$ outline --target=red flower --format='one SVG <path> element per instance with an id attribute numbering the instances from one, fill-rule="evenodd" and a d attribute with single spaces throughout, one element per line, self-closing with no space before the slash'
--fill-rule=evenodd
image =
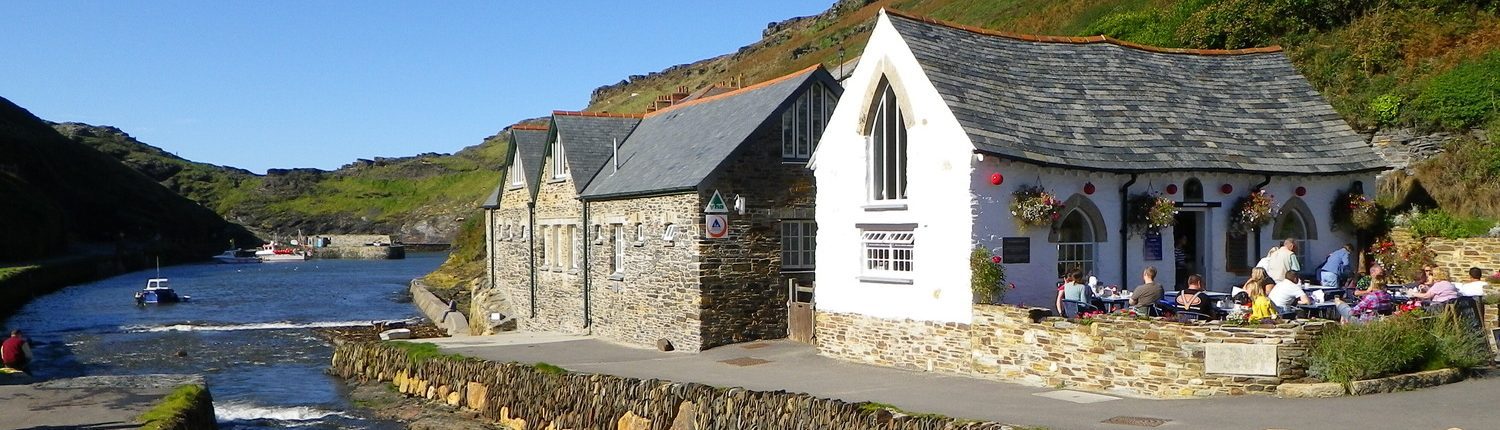
<path id="1" fill-rule="evenodd" d="M 991 261 L 995 264 L 1001 264 L 1002 262 L 1002 257 L 1000 256 L 992 256 Z"/>
<path id="2" fill-rule="evenodd" d="M 1060 216 L 1060 214 L 1058 213 L 1052 213 L 1051 215 L 1051 219 L 1054 221 L 1056 221 Z"/>

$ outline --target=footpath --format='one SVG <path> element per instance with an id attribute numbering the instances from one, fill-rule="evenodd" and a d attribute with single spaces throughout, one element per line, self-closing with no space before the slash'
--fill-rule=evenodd
<path id="1" fill-rule="evenodd" d="M 8 377 L 0 381 L 0 429 L 133 429 L 141 427 L 136 418 L 152 407 L 179 385 L 202 383 L 201 377 L 193 375 L 141 375 L 137 376 L 105 376 L 83 377 L 36 382 Z"/>
<path id="2" fill-rule="evenodd" d="M 1424 390 L 1365 396 L 1322 399 L 1285 399 L 1257 395 L 1174 400 L 1131 398 L 1069 390 L 1051 389 L 948 375 L 862 365 L 819 356 L 814 346 L 787 341 L 766 341 L 724 346 L 698 353 L 666 352 L 620 345 L 595 338 L 542 333 L 509 332 L 497 335 L 413 340 L 437 344 L 442 351 L 495 361 L 544 362 L 572 371 L 705 384 L 763 391 L 785 390 L 853 402 L 869 401 L 889 404 L 907 411 L 1054 429 L 1118 429 L 1147 428 L 1138 424 L 1159 424 L 1159 428 L 1234 430 L 1360 428 L 1367 429 L 1500 429 L 1500 377 L 1484 377 Z M 1105 423 L 1112 420 L 1136 425 Z"/>

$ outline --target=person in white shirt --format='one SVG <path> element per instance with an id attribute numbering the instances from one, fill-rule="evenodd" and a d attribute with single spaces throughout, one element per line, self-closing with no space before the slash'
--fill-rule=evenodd
<path id="1" fill-rule="evenodd" d="M 1299 272 L 1301 269 L 1300 264 L 1296 257 L 1296 243 L 1291 239 L 1286 239 L 1279 250 L 1278 250 L 1269 257 L 1266 268 L 1268 274 L 1273 280 L 1280 281 L 1285 279 L 1287 273 L 1292 272 Z"/>
<path id="2" fill-rule="evenodd" d="M 1265 256 L 1261 259 L 1258 262 L 1254 267 L 1263 269 L 1267 267 L 1269 262 L 1274 254 L 1281 248 L 1278 246 L 1272 246 L 1267 252 Z"/>
<path id="3" fill-rule="evenodd" d="M 1308 304 L 1312 302 L 1301 286 L 1296 271 L 1288 271 L 1284 279 L 1277 281 L 1267 295 L 1276 308 L 1278 313 L 1283 315 L 1294 313 L 1298 304 Z"/>
<path id="4" fill-rule="evenodd" d="M 1483 274 L 1481 269 L 1477 267 L 1471 267 L 1468 272 L 1469 276 L 1469 281 L 1458 285 L 1458 289 L 1461 296 L 1481 296 L 1485 295 L 1484 288 L 1489 284 L 1482 280 Z"/>

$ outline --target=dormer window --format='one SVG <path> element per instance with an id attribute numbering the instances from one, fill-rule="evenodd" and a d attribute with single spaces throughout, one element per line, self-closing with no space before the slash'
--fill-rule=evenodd
<path id="1" fill-rule="evenodd" d="M 519 150 L 513 159 L 507 174 L 509 178 L 509 188 L 520 188 L 524 183 L 524 177 L 519 156 Z"/>
<path id="2" fill-rule="evenodd" d="M 564 179 L 568 177 L 570 173 L 566 161 L 564 149 L 562 142 L 561 135 L 552 143 L 552 165 L 553 179 Z"/>
<path id="3" fill-rule="evenodd" d="M 815 149 L 818 141 L 837 102 L 837 96 L 820 84 L 814 82 L 782 115 L 782 156 L 784 160 L 808 160 Z"/>
<path id="4" fill-rule="evenodd" d="M 907 196 L 907 128 L 895 94 L 888 81 L 882 80 L 876 93 L 877 98 L 871 109 L 868 134 L 868 172 L 870 197 L 871 201 L 890 200 L 904 200 Z"/>

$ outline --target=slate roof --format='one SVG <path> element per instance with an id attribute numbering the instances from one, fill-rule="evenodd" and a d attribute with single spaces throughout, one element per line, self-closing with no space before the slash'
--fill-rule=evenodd
<path id="1" fill-rule="evenodd" d="M 561 136 L 567 163 L 577 192 L 582 193 L 591 180 L 610 159 L 616 140 L 623 144 L 632 131 L 641 121 L 641 116 L 554 111 L 552 118 L 553 139 Z"/>
<path id="2" fill-rule="evenodd" d="M 480 207 L 488 209 L 498 208 L 500 204 L 499 200 L 503 191 L 506 179 L 502 172 L 500 183 L 494 188 Z"/>
<path id="3" fill-rule="evenodd" d="M 754 131 L 769 121 L 780 121 L 776 115 L 811 81 L 823 82 L 831 91 L 840 91 L 838 85 L 822 66 L 815 66 L 786 76 L 731 92 L 680 103 L 646 115 L 624 142 L 619 151 L 619 170 L 615 172 L 608 159 L 580 196 L 586 200 L 690 190 L 695 189 L 744 143 Z"/>
<path id="4" fill-rule="evenodd" d="M 1121 172 L 1195 170 L 1290 174 L 1329 174 L 1383 170 L 1385 164 L 1358 133 L 1354 132 L 1276 47 L 1231 51 L 1177 50 L 1139 46 L 1102 37 L 1078 38 L 1025 36 L 989 32 L 888 11 L 890 22 L 908 45 L 928 77 L 980 152 L 1046 165 Z"/>
<path id="5" fill-rule="evenodd" d="M 533 197 L 539 189 L 540 177 L 542 169 L 544 155 L 547 148 L 548 127 L 528 126 L 517 125 L 511 128 L 512 139 L 515 149 L 519 152 L 526 183 Z"/>

